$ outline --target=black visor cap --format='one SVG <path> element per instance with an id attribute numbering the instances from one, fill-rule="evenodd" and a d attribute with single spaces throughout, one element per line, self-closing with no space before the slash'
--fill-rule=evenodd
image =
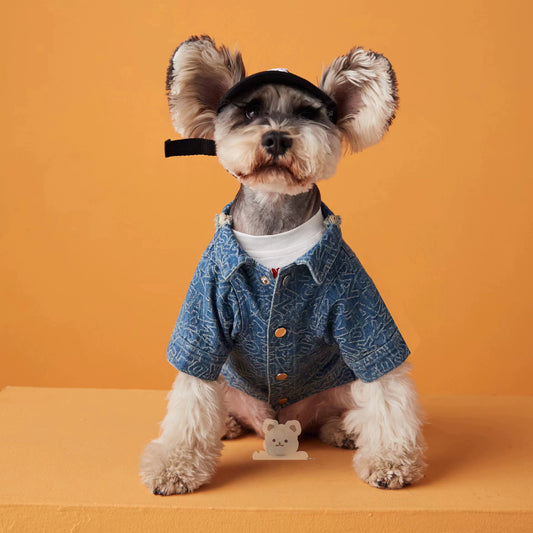
<path id="1" fill-rule="evenodd" d="M 269 84 L 278 84 L 293 87 L 303 91 L 319 99 L 326 107 L 328 116 L 333 123 L 337 123 L 337 105 L 328 95 L 319 88 L 305 79 L 291 73 L 280 70 L 269 70 L 260 72 L 247 77 L 242 80 L 232 87 L 222 98 L 217 108 L 217 114 L 226 106 L 242 96 L 246 93 L 256 89 L 261 86 Z"/>

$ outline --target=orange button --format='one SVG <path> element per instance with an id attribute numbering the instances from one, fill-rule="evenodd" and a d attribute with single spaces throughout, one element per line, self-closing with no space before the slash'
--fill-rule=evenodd
<path id="1" fill-rule="evenodd" d="M 279 400 L 278 401 L 277 403 L 280 405 L 283 405 L 287 403 L 288 401 L 287 397 Z"/>
<path id="2" fill-rule="evenodd" d="M 281 327 L 275 330 L 275 336 L 279 338 L 284 337 L 287 331 L 284 327 Z"/>
<path id="3" fill-rule="evenodd" d="M 276 380 L 281 381 L 285 380 L 288 377 L 286 373 L 280 373 L 276 375 Z"/>

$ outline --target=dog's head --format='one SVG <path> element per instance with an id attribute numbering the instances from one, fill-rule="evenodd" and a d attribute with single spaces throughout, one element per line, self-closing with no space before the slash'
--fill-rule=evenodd
<path id="1" fill-rule="evenodd" d="M 171 59 L 167 75 L 168 100 L 173 124 L 177 132 L 186 137 L 197 137 L 215 140 L 217 155 L 222 165 L 243 184 L 259 190 L 295 194 L 307 191 L 313 184 L 334 175 L 343 142 L 349 151 L 357 152 L 378 142 L 386 132 L 394 117 L 398 101 L 395 74 L 385 56 L 356 47 L 347 54 L 339 57 L 323 72 L 319 88 L 302 79 L 287 73 L 255 75 L 245 79 L 245 69 L 239 52 L 230 53 L 226 47 L 217 48 L 210 36 L 191 37 L 177 48 Z"/>

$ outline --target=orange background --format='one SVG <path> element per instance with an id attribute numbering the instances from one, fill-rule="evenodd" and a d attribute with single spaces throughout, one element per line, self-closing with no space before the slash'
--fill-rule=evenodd
<path id="1" fill-rule="evenodd" d="M 343 218 L 343 234 L 374 279 L 412 349 L 415 376 L 421 393 L 531 394 L 532 239 L 531 194 L 531 8 L 525 1 L 404 1 L 311 3 L 306 1 L 234 2 L 52 0 L 11 4 L 4 11 L 0 37 L 3 50 L 0 217 L 1 385 L 168 388 L 175 373 L 165 358 L 165 348 L 196 263 L 212 235 L 214 215 L 234 196 L 238 183 L 212 158 L 163 159 L 163 140 L 173 136 L 164 93 L 165 70 L 173 48 L 191 34 L 208 33 L 221 43 L 241 48 L 248 73 L 280 66 L 317 82 L 322 68 L 357 44 L 385 53 L 397 71 L 401 101 L 398 116 L 383 142 L 361 154 L 343 158 L 336 176 L 320 187 L 326 204 Z"/>

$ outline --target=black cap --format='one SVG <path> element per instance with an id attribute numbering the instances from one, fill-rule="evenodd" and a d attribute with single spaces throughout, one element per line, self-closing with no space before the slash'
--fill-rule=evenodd
<path id="1" fill-rule="evenodd" d="M 284 70 L 270 70 L 257 73 L 247 77 L 236 84 L 223 96 L 217 107 L 217 115 L 225 107 L 244 94 L 261 86 L 271 84 L 279 84 L 294 87 L 307 93 L 322 101 L 326 107 L 328 116 L 334 124 L 337 120 L 337 106 L 333 99 L 330 97 L 318 87 L 305 79 Z"/>

